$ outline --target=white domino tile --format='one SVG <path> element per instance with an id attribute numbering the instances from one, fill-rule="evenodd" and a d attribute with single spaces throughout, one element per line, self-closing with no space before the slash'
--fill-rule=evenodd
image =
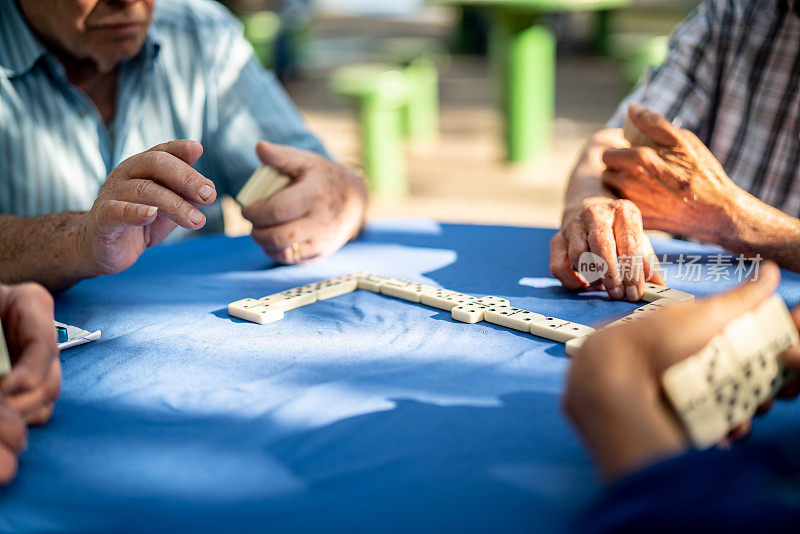
<path id="1" fill-rule="evenodd" d="M 685 359 L 673 365 L 667 369 L 662 378 L 662 384 L 665 394 L 679 415 L 692 442 L 699 448 L 707 448 L 717 443 L 727 435 L 730 426 L 714 398 L 713 393 L 706 381 L 697 370 L 695 362 L 690 359 Z"/>
<path id="2" fill-rule="evenodd" d="M 485 296 L 478 299 L 477 298 L 477 302 L 483 305 L 490 306 L 510 306 L 510 300 L 499 297 L 493 296 Z"/>
<path id="3" fill-rule="evenodd" d="M 420 302 L 424 305 L 448 311 L 451 311 L 453 307 L 461 305 L 477 300 L 476 297 L 450 290 L 438 288 L 435 291 L 421 295 Z"/>
<path id="4" fill-rule="evenodd" d="M 565 343 L 565 351 L 568 356 L 573 357 L 579 351 L 586 340 L 589 336 L 583 336 L 581 337 L 573 338 Z"/>
<path id="5" fill-rule="evenodd" d="M 511 306 L 489 306 L 484 312 L 484 321 L 508 328 L 530 333 L 530 325 L 533 321 L 544 318 L 543 315 Z"/>
<path id="6" fill-rule="evenodd" d="M 635 309 L 633 313 L 641 315 L 657 312 L 662 310 L 681 301 L 679 301 L 668 299 L 661 299 L 654 301 Z"/>
<path id="7" fill-rule="evenodd" d="M 423 295 L 428 294 L 434 294 L 440 289 L 433 286 L 417 283 L 407 282 L 400 284 L 390 282 L 380 287 L 380 292 L 385 295 L 416 303 L 420 303 Z"/>
<path id="8" fill-rule="evenodd" d="M 474 301 L 469 303 L 459 305 L 452 308 L 451 313 L 454 320 L 466 323 L 476 323 L 483 320 L 484 316 L 484 311 L 489 307 L 483 304 L 479 304 Z"/>
<path id="9" fill-rule="evenodd" d="M 771 343 L 770 348 L 777 352 L 782 352 L 790 347 L 800 343 L 800 336 L 792 318 L 782 298 L 778 295 L 774 295 L 763 303 L 753 313 L 755 320 L 762 335 L 770 339 Z"/>
<path id="10" fill-rule="evenodd" d="M 534 335 L 562 343 L 565 343 L 572 339 L 585 336 L 595 331 L 593 328 L 568 321 L 552 317 L 546 317 L 533 322 L 530 326 L 530 332 Z"/>
<path id="11" fill-rule="evenodd" d="M 291 180 L 270 166 L 262 165 L 251 176 L 236 196 L 236 200 L 244 206 L 258 202 L 262 202 L 268 199 L 273 195 L 290 184 Z"/>
<path id="12" fill-rule="evenodd" d="M 358 288 L 379 294 L 381 286 L 394 279 L 381 276 L 365 273 L 357 276 Z"/>
<path id="13" fill-rule="evenodd" d="M 694 302 L 694 295 L 661 285 L 655 284 L 650 282 L 646 282 L 642 300 L 648 302 L 652 302 L 662 298 L 674 300 L 682 302 Z"/>
<path id="14" fill-rule="evenodd" d="M 2 325 L 0 322 L 0 377 L 4 376 L 10 373 L 11 369 L 11 364 L 10 357 L 4 335 Z"/>
<path id="15" fill-rule="evenodd" d="M 295 309 L 299 307 L 315 303 L 317 301 L 316 290 L 312 284 L 295 288 L 279 293 L 279 297 L 274 300 L 269 302 L 269 304 L 287 311 Z"/>
<path id="16" fill-rule="evenodd" d="M 358 289 L 358 280 L 352 275 L 342 277 L 334 278 L 319 282 L 313 285 L 316 295 L 316 300 L 319 301 L 332 298 L 352 292 Z"/>
<path id="17" fill-rule="evenodd" d="M 628 142 L 633 146 L 644 146 L 657 147 L 650 139 L 634 126 L 626 111 L 623 123 L 623 135 Z"/>
<path id="18" fill-rule="evenodd" d="M 228 304 L 228 315 L 259 324 L 265 324 L 281 320 L 284 316 L 284 310 L 271 304 L 264 304 L 255 299 L 244 299 Z"/>

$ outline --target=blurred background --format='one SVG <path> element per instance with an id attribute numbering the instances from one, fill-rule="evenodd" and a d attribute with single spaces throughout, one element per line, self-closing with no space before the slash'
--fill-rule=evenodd
<path id="1" fill-rule="evenodd" d="M 222 2 L 244 22 L 245 33 L 263 64 L 277 73 L 313 131 L 339 161 L 365 171 L 372 191 L 368 217 L 424 216 L 452 222 L 558 227 L 566 179 L 586 138 L 602 127 L 631 86 L 664 58 L 668 33 L 698 3 L 692 0 L 340 0 L 228 0 Z M 226 198 L 226 232 L 233 236 L 250 232 L 235 203 Z"/>

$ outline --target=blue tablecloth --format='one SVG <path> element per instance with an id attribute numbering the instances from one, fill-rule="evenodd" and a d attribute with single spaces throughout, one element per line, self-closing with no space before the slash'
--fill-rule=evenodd
<path id="1" fill-rule="evenodd" d="M 0 490 L 0 531 L 124 529 L 217 531 L 228 528 L 261 531 L 558 531 L 567 524 L 599 491 L 589 459 L 560 411 L 559 398 L 567 364 L 562 345 L 484 323 L 473 325 L 452 322 L 449 313 L 361 291 L 288 312 L 283 321 L 263 326 L 229 318 L 226 303 L 247 296 L 258 297 L 313 281 L 358 270 L 386 274 L 480 295 L 499 295 L 524 308 L 590 325 L 633 311 L 635 304 L 607 301 L 602 294 L 573 295 L 548 280 L 548 243 L 553 230 L 439 224 L 428 220 L 391 220 L 373 223 L 363 238 L 326 260 L 306 266 L 275 267 L 249 238 L 204 238 L 148 250 L 134 267 L 119 275 L 84 281 L 56 298 L 57 319 L 103 333 L 101 341 L 63 352 L 64 390 L 50 425 L 32 431 L 16 482 Z M 756 426 L 755 438 L 797 416 L 791 406 L 780 406 Z M 671 286 L 702 295 L 733 285 L 733 281 L 692 283 L 673 280 Z M 658 253 L 711 252 L 679 241 L 658 241 Z M 800 296 L 800 277 L 787 274 L 780 292 L 793 304 Z"/>

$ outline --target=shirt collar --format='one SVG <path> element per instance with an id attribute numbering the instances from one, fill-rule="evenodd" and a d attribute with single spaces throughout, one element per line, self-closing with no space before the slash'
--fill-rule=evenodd
<path id="1" fill-rule="evenodd" d="M 46 52 L 45 48 L 32 32 L 22 16 L 13 0 L 0 0 L 0 67 L 7 71 L 11 77 L 23 74 L 31 69 L 34 65 Z"/>
<path id="2" fill-rule="evenodd" d="M 31 70 L 38 60 L 43 56 L 47 54 L 47 50 L 30 29 L 16 5 L 14 0 L 0 0 L 0 69 L 7 71 L 9 77 L 19 76 Z M 150 28 L 140 55 L 149 63 L 155 60 L 161 47 L 161 40 L 154 22 Z"/>

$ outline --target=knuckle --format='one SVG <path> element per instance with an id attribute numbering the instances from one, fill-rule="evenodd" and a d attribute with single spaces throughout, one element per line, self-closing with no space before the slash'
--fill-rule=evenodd
<path id="1" fill-rule="evenodd" d="M 207 183 L 196 170 L 187 165 L 183 173 L 183 183 L 187 186 L 191 188 L 198 188 Z"/>
<path id="2" fill-rule="evenodd" d="M 616 199 L 614 202 L 614 208 L 616 212 L 624 217 L 631 218 L 641 217 L 641 211 L 637 205 L 633 202 L 629 200 L 625 199 Z"/>
<path id="3" fill-rule="evenodd" d="M 125 219 L 130 219 L 138 215 L 138 208 L 133 205 L 134 204 L 127 203 L 122 206 L 122 214 Z"/>
<path id="4" fill-rule="evenodd" d="M 55 405 L 52 402 L 42 407 L 31 419 L 29 423 L 32 425 L 43 425 L 47 423 L 51 418 L 54 412 Z"/>
<path id="5" fill-rule="evenodd" d="M 155 184 L 151 181 L 146 179 L 142 179 L 136 184 L 135 188 L 135 192 L 138 198 L 148 198 L 153 190 Z"/>
<path id="6" fill-rule="evenodd" d="M 569 244 L 568 250 L 568 255 L 573 262 L 577 261 L 577 260 L 582 254 L 588 250 L 586 244 L 580 242 L 574 241 Z"/>
<path id="7" fill-rule="evenodd" d="M 162 156 L 163 156 L 163 152 L 156 150 L 150 150 L 145 152 L 140 155 L 140 163 L 143 167 L 148 169 L 153 168 L 158 168 L 163 161 Z"/>

